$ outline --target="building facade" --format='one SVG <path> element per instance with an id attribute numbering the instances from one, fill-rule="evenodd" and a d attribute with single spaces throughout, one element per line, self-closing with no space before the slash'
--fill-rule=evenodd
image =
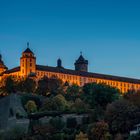
<path id="1" fill-rule="evenodd" d="M 85 59 L 82 54 L 80 56 L 76 61 L 74 64 L 75 66 L 75 70 L 67 69 L 62 66 L 62 62 L 61 59 L 58 59 L 57 62 L 57 66 L 55 67 L 41 65 L 37 65 L 36 62 L 36 58 L 34 53 L 30 50 L 29 45 L 28 43 L 27 45 L 27 49 L 23 52 L 21 57 L 20 60 L 20 66 L 14 68 L 9 70 L 8 69 L 4 64 L 3 60 L 2 62 L 2 57 L 0 54 L 0 80 L 8 76 L 13 76 L 19 78 L 25 78 L 31 75 L 35 76 L 36 80 L 38 80 L 44 77 L 45 76 L 49 77 L 56 76 L 64 82 L 68 82 L 71 84 L 76 84 L 80 86 L 82 86 L 87 83 L 93 83 L 91 82 L 99 83 L 103 83 L 110 86 L 118 88 L 122 93 L 124 93 L 130 90 L 140 90 L 140 80 L 131 78 L 115 76 L 102 74 L 88 72 L 88 60 Z"/>

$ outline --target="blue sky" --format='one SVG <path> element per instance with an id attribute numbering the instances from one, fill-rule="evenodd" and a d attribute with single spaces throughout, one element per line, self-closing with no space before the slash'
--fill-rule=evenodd
<path id="1" fill-rule="evenodd" d="M 140 4 L 139 0 L 76 0 L 0 0 L 0 53 L 2 53 L 4 61 L 9 68 L 19 65 L 19 59 L 23 50 L 26 48 L 26 42 L 30 42 L 31 49 L 35 52 L 37 59 L 37 63 L 39 64 L 55 66 L 57 58 L 61 58 L 63 61 L 63 66 L 67 68 L 74 68 L 74 62 L 82 51 L 85 58 L 89 60 L 89 71 L 99 73 L 110 74 L 131 77 L 140 78 L 140 8 Z"/>

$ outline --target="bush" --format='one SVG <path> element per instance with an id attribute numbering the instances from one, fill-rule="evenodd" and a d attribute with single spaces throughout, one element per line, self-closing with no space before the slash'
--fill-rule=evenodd
<path id="1" fill-rule="evenodd" d="M 76 118 L 68 118 L 67 121 L 67 128 L 76 128 L 77 124 Z"/>
<path id="2" fill-rule="evenodd" d="M 64 128 L 65 124 L 60 117 L 57 117 L 53 118 L 49 121 L 50 125 L 51 125 L 58 131 L 60 131 Z"/>
<path id="3" fill-rule="evenodd" d="M 23 138 L 26 134 L 26 130 L 24 128 L 17 126 L 15 126 L 15 127 L 9 130 L 4 133 L 1 140 L 22 140 Z"/>
<path id="4" fill-rule="evenodd" d="M 31 100 L 29 100 L 25 106 L 26 109 L 28 113 L 32 113 L 37 112 L 37 106 L 35 102 Z"/>
<path id="5" fill-rule="evenodd" d="M 25 106 L 29 100 L 31 100 L 35 102 L 39 110 L 39 108 L 40 108 L 42 104 L 40 98 L 38 96 L 30 94 L 26 94 L 21 96 L 21 101 L 24 108 L 25 108 Z"/>

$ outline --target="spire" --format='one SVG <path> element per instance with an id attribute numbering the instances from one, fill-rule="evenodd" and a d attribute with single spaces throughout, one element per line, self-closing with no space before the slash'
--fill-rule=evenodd
<path id="1" fill-rule="evenodd" d="M 27 43 L 27 48 L 29 48 L 29 44 L 30 45 L 28 41 Z"/>
<path id="2" fill-rule="evenodd" d="M 22 53 L 32 53 L 33 55 L 33 53 L 29 47 L 30 45 L 28 41 L 27 43 L 27 47 L 25 51 Z"/>
<path id="3" fill-rule="evenodd" d="M 82 52 L 80 52 L 80 56 L 79 57 L 76 61 L 76 63 L 85 63 L 86 61 L 82 54 Z"/>

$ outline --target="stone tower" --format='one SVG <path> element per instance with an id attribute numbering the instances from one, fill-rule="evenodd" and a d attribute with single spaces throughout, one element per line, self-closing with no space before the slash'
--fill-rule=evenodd
<path id="1" fill-rule="evenodd" d="M 36 72 L 36 57 L 35 57 L 33 52 L 31 51 L 29 47 L 29 43 L 27 43 L 27 49 L 22 53 L 22 57 L 20 59 L 20 66 L 21 76 L 26 77 L 30 75 L 31 74 L 35 74 Z"/>
<path id="2" fill-rule="evenodd" d="M 78 71 L 83 71 L 88 72 L 88 60 L 85 60 L 85 59 L 82 54 L 82 52 L 80 56 L 76 61 L 75 64 L 75 70 Z"/>
<path id="3" fill-rule="evenodd" d="M 59 68 L 63 68 L 62 65 L 62 60 L 59 58 L 57 61 L 57 67 Z"/>
<path id="4" fill-rule="evenodd" d="M 0 74 L 4 72 L 8 69 L 5 65 L 2 59 L 2 55 L 0 53 Z"/>

